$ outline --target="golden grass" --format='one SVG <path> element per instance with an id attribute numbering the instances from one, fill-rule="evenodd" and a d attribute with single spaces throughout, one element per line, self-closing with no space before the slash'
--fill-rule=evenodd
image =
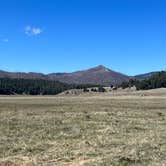
<path id="1" fill-rule="evenodd" d="M 99 166 L 97 165 L 106 166 L 148 166 L 166 166 L 166 96 L 126 96 L 122 96 L 97 95 L 99 96 L 61 97 L 4 97 L 0 97 L 0 166 L 36 166 L 40 165 L 45 166 L 52 166 L 56 165 L 61 166 Z"/>

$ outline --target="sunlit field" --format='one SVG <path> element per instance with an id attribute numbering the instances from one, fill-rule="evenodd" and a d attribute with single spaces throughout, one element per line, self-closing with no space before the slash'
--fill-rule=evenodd
<path id="1" fill-rule="evenodd" d="M 63 165 L 68 166 L 99 166 L 97 165 L 106 166 L 166 166 L 166 97 L 158 95 L 152 96 L 133 95 L 129 96 L 123 95 L 122 96 L 116 95 L 110 96 L 102 95 L 90 96 L 86 95 L 82 96 L 37 97 L 20 97 L 12 96 L 14 97 L 0 96 L 0 166 L 22 166 L 36 166 L 40 165 L 45 166 Z"/>

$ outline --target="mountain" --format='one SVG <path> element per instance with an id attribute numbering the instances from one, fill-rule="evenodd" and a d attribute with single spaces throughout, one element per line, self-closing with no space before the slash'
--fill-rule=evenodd
<path id="1" fill-rule="evenodd" d="M 148 79 L 154 75 L 160 72 L 155 71 L 157 72 L 151 72 L 147 73 L 134 76 L 134 78 L 141 81 L 142 80 Z"/>
<path id="2" fill-rule="evenodd" d="M 23 72 L 9 72 L 1 70 L 0 71 L 0 78 L 15 78 L 22 79 L 20 78 L 27 79 L 50 79 L 47 77 L 48 76 L 41 73 L 37 73 L 31 72 L 27 73 Z"/>
<path id="3" fill-rule="evenodd" d="M 71 84 L 90 84 L 103 85 L 108 86 L 112 84 L 112 85 L 116 85 L 121 83 L 130 79 L 130 77 L 121 73 L 111 70 L 105 67 L 106 66 L 99 65 L 99 66 L 85 70 L 73 72 L 71 73 L 55 73 L 47 74 L 37 73 L 29 72 L 31 73 L 17 72 L 12 72 L 0 71 L 0 78 L 14 78 L 33 79 L 38 79 L 51 80 L 55 80 L 66 83 Z"/>
<path id="4" fill-rule="evenodd" d="M 87 70 L 85 70 L 79 71 L 71 73 L 67 73 L 60 75 L 54 74 L 50 74 L 48 75 L 50 79 L 54 80 L 58 80 L 62 82 L 68 83 L 85 84 L 94 84 L 103 85 L 107 85 L 107 86 L 112 84 L 114 85 L 122 83 L 123 81 L 127 81 L 129 78 L 129 77 L 123 74 L 116 72 L 105 67 L 101 65 Z"/>

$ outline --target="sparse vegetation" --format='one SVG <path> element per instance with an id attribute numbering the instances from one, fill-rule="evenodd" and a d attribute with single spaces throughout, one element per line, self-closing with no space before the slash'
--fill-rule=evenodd
<path id="1" fill-rule="evenodd" d="M 105 88 L 104 88 L 100 86 L 98 89 L 98 92 L 105 92 L 106 91 Z"/>
<path id="2" fill-rule="evenodd" d="M 29 97 L 0 97 L 0 156 L 0 165 L 31 165 L 35 166 L 42 165 L 50 166 L 73 165 L 78 165 L 124 166 L 136 166 L 159 165 L 163 165 L 166 161 L 165 155 L 166 151 L 166 124 L 166 98 L 159 96 L 148 97 L 138 96 L 106 96 L 101 94 L 100 96 L 84 97 Z"/>

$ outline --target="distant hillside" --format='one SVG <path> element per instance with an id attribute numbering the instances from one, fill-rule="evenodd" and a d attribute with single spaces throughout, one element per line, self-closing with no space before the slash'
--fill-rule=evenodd
<path id="1" fill-rule="evenodd" d="M 159 72 L 153 75 L 148 79 L 137 82 L 136 85 L 137 90 L 146 90 L 151 89 L 162 88 L 166 88 L 166 71 L 161 71 L 163 72 Z"/>
<path id="2" fill-rule="evenodd" d="M 46 80 L 49 79 L 48 76 L 41 73 L 37 73 L 31 72 L 27 73 L 23 72 L 9 72 L 1 70 L 0 71 L 0 78 L 11 78 L 26 79 L 42 79 Z"/>
<path id="3" fill-rule="evenodd" d="M 40 73 L 36 73 L 30 72 L 32 73 L 27 73 L 15 72 L 17 73 L 12 72 L 0 71 L 0 78 L 10 78 L 29 79 L 38 79 L 51 80 L 58 81 L 70 84 L 88 84 L 103 85 L 108 86 L 112 84 L 113 85 L 121 84 L 121 83 L 130 79 L 130 77 L 126 75 L 120 73 L 109 69 L 101 65 L 87 70 L 85 70 L 79 71 L 71 73 L 53 73 L 45 75 L 45 74 Z"/>
<path id="4" fill-rule="evenodd" d="M 140 80 L 136 79 L 131 79 L 128 81 L 124 82 L 117 87 L 120 87 L 124 89 L 126 88 L 130 88 L 134 86 L 135 86 L 137 90 L 146 90 L 151 89 L 162 88 L 166 88 L 166 71 L 162 71 L 160 72 L 156 72 L 155 74 L 151 74 L 151 76 L 147 75 L 145 76 L 150 76 L 148 77 L 150 78 L 146 77 L 146 80 L 144 76 L 143 78 L 145 79 Z"/>
<path id="5" fill-rule="evenodd" d="M 160 72 L 149 72 L 151 73 L 147 73 L 134 76 L 134 78 L 141 81 L 142 80 L 148 79 L 154 75 Z"/>

